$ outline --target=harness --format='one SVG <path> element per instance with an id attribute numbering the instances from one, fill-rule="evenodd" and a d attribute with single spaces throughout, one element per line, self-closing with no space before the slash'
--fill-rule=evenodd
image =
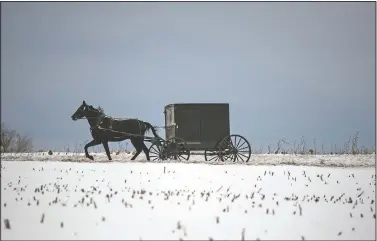
<path id="1" fill-rule="evenodd" d="M 113 124 L 114 120 L 120 120 L 118 121 L 125 120 L 132 120 L 130 119 L 122 118 L 124 119 L 112 118 L 111 116 L 103 115 L 95 118 L 98 118 L 98 120 L 96 125 L 90 128 L 91 131 L 96 130 L 102 130 L 111 131 L 116 133 L 120 133 L 126 135 L 142 135 L 142 125 L 140 120 L 138 119 L 132 119 L 137 121 L 139 126 L 139 134 L 134 134 L 113 130 Z"/>
<path id="2" fill-rule="evenodd" d="M 101 126 L 105 124 L 105 125 L 109 125 L 107 126 L 106 127 L 111 130 L 112 130 L 113 126 L 114 119 L 111 117 L 107 116 L 101 117 L 100 115 L 99 120 L 99 124 L 97 125 Z"/>
<path id="3" fill-rule="evenodd" d="M 139 126 L 139 134 L 134 134 L 122 132 L 114 130 L 113 131 L 113 126 L 114 120 L 120 121 L 125 120 L 131 120 L 131 118 L 114 118 L 103 113 L 102 113 L 96 117 L 86 117 L 86 119 L 92 118 L 96 118 L 97 119 L 96 124 L 95 126 L 90 127 L 91 132 L 94 130 L 100 130 L 98 129 L 120 133 L 127 135 L 129 134 L 134 135 L 141 135 L 142 129 L 142 125 L 140 120 L 138 119 L 132 119 L 137 121 Z M 93 108 L 92 106 L 89 107 Z M 90 110 L 93 111 L 93 109 Z"/>

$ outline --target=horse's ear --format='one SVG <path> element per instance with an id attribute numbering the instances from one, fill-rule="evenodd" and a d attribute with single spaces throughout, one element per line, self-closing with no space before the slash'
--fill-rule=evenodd
<path id="1" fill-rule="evenodd" d="M 83 99 L 83 105 L 86 105 L 86 103 Z"/>

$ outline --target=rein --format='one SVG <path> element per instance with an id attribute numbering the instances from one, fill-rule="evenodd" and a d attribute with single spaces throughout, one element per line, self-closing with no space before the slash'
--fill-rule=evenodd
<path id="1" fill-rule="evenodd" d="M 109 116 L 105 116 L 111 119 L 119 121 L 126 120 L 138 120 L 140 124 L 140 120 L 139 120 L 136 118 L 114 118 Z M 102 117 L 82 117 L 80 118 L 76 118 L 79 119 L 92 119 L 101 118 L 102 120 Z M 169 126 L 154 126 L 154 128 L 159 129 L 165 129 Z M 101 128 L 104 129 L 106 128 Z"/>
<path id="2" fill-rule="evenodd" d="M 102 119 L 104 117 L 111 118 L 109 119 L 116 120 L 130 120 L 134 119 L 135 120 L 139 120 L 136 118 L 115 118 L 105 115 L 107 116 L 93 117 L 86 117 L 76 118 L 79 119 L 95 119 L 100 118 Z"/>

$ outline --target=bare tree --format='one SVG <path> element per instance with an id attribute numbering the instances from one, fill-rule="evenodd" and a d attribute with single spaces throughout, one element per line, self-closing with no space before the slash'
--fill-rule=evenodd
<path id="1" fill-rule="evenodd" d="M 26 137 L 27 136 L 22 136 L 19 134 L 17 134 L 16 137 L 14 144 L 14 151 L 17 152 L 26 152 L 31 151 L 33 146 L 32 145 L 32 138 Z"/>
<path id="2" fill-rule="evenodd" d="M 317 154 L 316 143 L 316 139 L 315 137 L 313 141 L 314 147 L 314 154 L 316 155 Z"/>
<path id="3" fill-rule="evenodd" d="M 33 146 L 32 145 L 32 139 L 26 136 L 23 136 L 18 133 L 14 130 L 12 130 L 6 127 L 4 123 L 2 121 L 1 126 L 1 152 L 22 152 L 31 151 Z"/>
<path id="4" fill-rule="evenodd" d="M 342 154 L 349 154 L 350 152 L 349 151 L 351 139 L 351 137 L 349 137 L 348 142 L 347 140 L 344 144 L 344 149 Z"/>
<path id="5" fill-rule="evenodd" d="M 306 153 L 306 140 L 304 139 L 304 135 L 303 137 L 302 135 L 300 144 L 298 144 L 297 149 L 297 153 L 304 154 Z"/>
<path id="6" fill-rule="evenodd" d="M 277 144 L 277 148 L 275 152 L 275 154 L 278 154 L 280 150 L 282 150 L 282 154 L 286 154 L 286 152 L 282 146 L 284 144 L 289 144 L 285 139 L 285 138 L 281 139 L 280 139 Z"/>
<path id="7" fill-rule="evenodd" d="M 296 139 L 294 142 L 293 153 L 296 154 L 297 154 L 296 143 Z"/>
<path id="8" fill-rule="evenodd" d="M 16 135 L 16 131 L 8 129 L 2 121 L 1 126 L 1 151 L 4 152 L 9 152 L 12 147 Z"/>
<path id="9" fill-rule="evenodd" d="M 302 147 L 302 154 L 305 154 L 306 152 L 306 140 L 304 139 L 304 135 L 301 139 Z"/>
<path id="10" fill-rule="evenodd" d="M 359 154 L 359 151 L 357 146 L 358 144 L 358 139 L 359 131 L 357 131 L 352 139 L 352 154 Z"/>

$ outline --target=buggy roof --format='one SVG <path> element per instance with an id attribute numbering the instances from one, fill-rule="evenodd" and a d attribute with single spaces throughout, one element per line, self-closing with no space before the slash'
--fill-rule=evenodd
<path id="1" fill-rule="evenodd" d="M 168 107 L 176 105 L 229 105 L 229 103 L 219 103 L 209 102 L 207 103 L 203 102 L 201 103 L 176 103 L 168 104 L 164 107 Z"/>

